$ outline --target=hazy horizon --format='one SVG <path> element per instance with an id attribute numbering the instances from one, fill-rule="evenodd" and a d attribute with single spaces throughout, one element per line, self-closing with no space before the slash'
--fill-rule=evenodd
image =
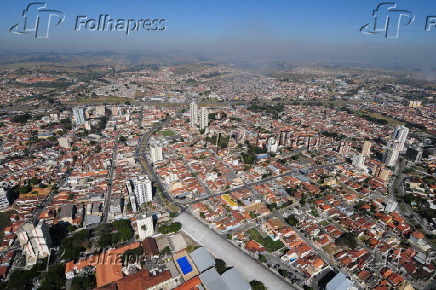
<path id="1" fill-rule="evenodd" d="M 427 16 L 436 15 L 436 3 L 413 3 L 409 1 L 396 1 L 397 8 L 411 11 L 415 16 L 414 22 L 407 26 L 401 28 L 397 39 L 386 39 L 383 34 L 366 35 L 359 31 L 363 25 L 373 22 L 373 12 L 381 2 L 361 0 L 355 1 L 288 1 L 278 0 L 273 2 L 261 1 L 240 1 L 236 3 L 229 1 L 161 1 L 157 2 L 136 0 L 125 3 L 118 1 L 107 1 L 103 4 L 80 0 L 68 1 L 45 1 L 46 8 L 62 12 L 66 18 L 60 25 L 51 27 L 47 39 L 39 39 L 30 34 L 14 34 L 9 31 L 13 26 L 23 22 L 22 12 L 32 1 L 3 1 L 4 7 L 0 21 L 0 51 L 46 52 L 57 53 L 70 52 L 109 51 L 125 54 L 161 54 L 169 51 L 221 61 L 274 61 L 340 63 L 360 64 L 365 66 L 394 67 L 410 67 L 422 70 L 434 70 L 436 61 L 432 56 L 436 34 L 436 28 L 430 31 L 425 31 Z M 87 31 L 82 27 L 80 31 L 74 31 L 78 16 L 97 19 L 100 15 L 108 15 L 113 19 L 165 19 L 165 31 L 131 31 L 128 36 L 122 31 Z"/>

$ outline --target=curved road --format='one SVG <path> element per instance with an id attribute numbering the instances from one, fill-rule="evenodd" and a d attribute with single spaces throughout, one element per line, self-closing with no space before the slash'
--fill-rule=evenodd
<path id="1" fill-rule="evenodd" d="M 281 289 L 298 289 L 287 282 L 282 278 L 270 271 L 254 259 L 221 237 L 216 233 L 200 222 L 195 218 L 186 213 L 183 213 L 174 220 L 181 223 L 182 223 L 182 228 L 188 235 L 205 247 L 216 256 L 224 260 L 228 266 L 234 267 L 237 271 L 241 273 L 242 277 L 248 281 L 257 280 L 262 281 L 268 289 L 280 290 Z"/>

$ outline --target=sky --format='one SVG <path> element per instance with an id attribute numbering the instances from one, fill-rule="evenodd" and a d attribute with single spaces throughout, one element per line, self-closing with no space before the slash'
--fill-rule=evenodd
<path id="1" fill-rule="evenodd" d="M 425 30 L 427 17 L 436 15 L 436 1 L 389 1 L 396 4 L 398 9 L 410 11 L 415 17 L 414 21 L 406 27 L 407 17 L 401 18 L 398 38 L 385 38 L 385 33 L 371 34 L 360 33 L 360 27 L 374 22 L 373 12 L 382 1 L 364 0 L 235 0 L 135 0 L 125 1 L 107 0 L 103 1 L 77 0 L 37 0 L 33 1 L 15 0 L 0 0 L 2 7 L 0 11 L 0 50 L 74 52 L 108 50 L 117 52 L 154 53 L 158 52 L 179 51 L 224 59 L 239 60 L 269 59 L 314 62 L 321 61 L 384 64 L 403 66 L 413 65 L 423 68 L 433 68 L 436 64 L 433 52 L 436 47 L 436 26 L 429 31 Z M 88 19 L 98 19 L 100 15 L 107 15 L 113 20 L 121 19 L 128 20 L 153 19 L 164 20 L 165 30 L 145 31 L 142 26 L 140 31 L 131 31 L 128 36 L 124 31 L 88 31 L 82 25 L 80 31 L 74 31 L 78 15 Z M 16 34 L 9 32 L 12 26 L 24 23 L 23 12 L 29 3 L 46 3 L 46 9 L 61 11 L 66 19 L 57 26 L 52 26 L 59 18 L 52 16 L 47 38 L 35 38 L 35 32 Z M 40 15 L 40 26 L 47 18 L 48 12 L 28 11 L 28 22 L 36 23 L 36 15 Z M 381 24 L 386 18 L 386 11 L 378 18 Z M 397 19 L 393 12 L 391 19 Z"/>

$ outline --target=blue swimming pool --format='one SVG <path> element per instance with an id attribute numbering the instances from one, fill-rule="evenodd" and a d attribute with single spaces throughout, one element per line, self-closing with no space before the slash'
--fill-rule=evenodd
<path id="1" fill-rule="evenodd" d="M 179 265 L 181 269 L 183 274 L 185 275 L 193 271 L 192 266 L 189 262 L 186 257 L 183 257 L 176 260 Z"/>

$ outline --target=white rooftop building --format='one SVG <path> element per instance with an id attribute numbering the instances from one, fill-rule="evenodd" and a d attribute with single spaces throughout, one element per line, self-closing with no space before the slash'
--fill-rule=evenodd
<path id="1" fill-rule="evenodd" d="M 9 202 L 7 196 L 7 192 L 2 188 L 0 188 L 0 210 L 4 209 L 8 207 L 9 207 Z"/>
<path id="2" fill-rule="evenodd" d="M 18 238 L 21 246 L 26 257 L 26 265 L 30 266 L 36 263 L 38 258 L 43 258 L 47 257 L 50 253 L 50 248 L 52 244 L 51 238 L 49 234 L 49 229 L 47 225 L 44 220 L 40 220 L 36 227 L 32 223 L 28 223 L 24 224 L 18 233 Z"/>
<path id="3" fill-rule="evenodd" d="M 154 230 L 153 219 L 150 215 L 150 217 L 144 217 L 140 219 L 137 219 L 136 223 L 137 225 L 137 229 L 139 237 L 140 240 L 144 240 L 147 237 L 153 236 L 154 234 Z"/>

